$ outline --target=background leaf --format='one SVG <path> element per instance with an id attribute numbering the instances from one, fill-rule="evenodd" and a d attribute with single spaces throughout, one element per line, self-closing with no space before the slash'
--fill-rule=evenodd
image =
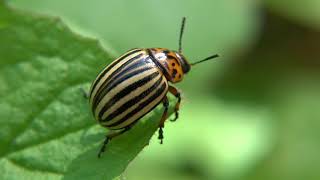
<path id="1" fill-rule="evenodd" d="M 89 82 L 93 80 L 100 69 L 101 69 L 113 60 L 115 56 L 109 51 L 105 51 L 96 40 L 82 37 L 73 33 L 63 24 L 59 18 L 46 17 L 7 8 L 1 2 L 0 7 L 0 85 L 0 140 L 0 179 L 110 179 L 119 176 L 133 158 L 146 146 L 156 129 L 162 113 L 162 108 L 148 114 L 146 118 L 129 132 L 120 137 L 115 139 L 109 144 L 108 149 L 101 159 L 97 159 L 97 153 L 106 131 L 95 123 L 90 113 L 87 100 L 83 98 L 80 87 L 88 88 Z"/>

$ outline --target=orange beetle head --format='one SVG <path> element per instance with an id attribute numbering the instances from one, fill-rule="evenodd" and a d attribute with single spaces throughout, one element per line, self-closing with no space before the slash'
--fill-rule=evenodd
<path id="1" fill-rule="evenodd" d="M 164 74 L 168 80 L 169 81 L 174 83 L 179 82 L 183 79 L 184 74 L 188 73 L 190 71 L 191 67 L 191 66 L 186 59 L 182 54 L 168 49 L 162 48 L 152 48 L 150 49 L 155 59 L 160 63 L 162 67 L 166 72 L 164 72 Z"/>

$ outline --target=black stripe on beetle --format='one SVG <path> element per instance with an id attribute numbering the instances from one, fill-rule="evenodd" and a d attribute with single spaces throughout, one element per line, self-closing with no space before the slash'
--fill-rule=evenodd
<path id="1" fill-rule="evenodd" d="M 106 120 L 115 118 L 117 116 L 122 113 L 123 113 L 131 107 L 136 104 L 140 102 L 147 96 L 153 92 L 159 86 L 163 79 L 161 76 L 151 87 L 144 91 L 140 94 L 139 95 L 134 97 L 125 103 L 109 115 L 106 119 Z"/>
<path id="2" fill-rule="evenodd" d="M 128 60 L 117 69 L 113 72 L 112 73 L 99 87 L 98 90 L 93 97 L 93 102 L 98 102 L 97 99 L 99 100 L 102 97 L 100 97 L 102 90 L 103 92 L 108 83 L 110 79 L 114 78 L 115 74 L 116 74 L 123 70 L 123 68 L 124 68 L 128 65 L 133 61 L 139 59 L 143 54 L 141 53 L 136 56 Z M 93 103 L 93 109 L 95 109 L 97 104 L 95 103 Z M 106 71 L 104 74 L 107 73 Z M 98 84 L 98 81 L 97 82 Z"/>
<path id="3" fill-rule="evenodd" d="M 94 104 L 94 108 L 95 108 L 105 95 L 111 90 L 115 88 L 120 84 L 124 82 L 130 78 L 132 78 L 147 71 L 151 69 L 151 67 L 144 67 L 143 69 L 139 69 L 127 74 L 120 78 L 114 78 L 115 80 L 111 83 L 105 87 L 104 86 L 105 90 L 100 92 L 99 97 L 96 98 L 96 103 L 98 104 Z"/>
<path id="4" fill-rule="evenodd" d="M 96 87 L 96 86 L 103 76 L 111 69 L 119 62 L 126 58 L 127 57 L 135 53 L 140 51 L 140 49 L 135 49 L 130 52 L 127 52 L 129 53 L 123 55 L 123 56 L 116 60 L 112 63 L 104 70 L 100 73 L 98 77 L 97 77 L 92 85 L 91 90 L 93 91 Z M 89 98 L 91 99 L 92 94 L 90 94 Z"/>
<path id="5" fill-rule="evenodd" d="M 157 60 L 153 54 L 150 49 L 146 49 L 146 50 L 148 53 L 151 59 L 158 67 L 159 69 L 160 67 L 161 72 L 165 74 L 164 75 L 167 77 L 170 76 L 168 70 L 169 69 L 167 69 L 161 65 L 161 63 Z"/>
<path id="6" fill-rule="evenodd" d="M 165 90 L 166 86 L 166 84 L 164 83 L 160 86 L 162 87 L 158 89 L 155 94 L 154 94 L 149 98 L 145 101 L 140 104 L 139 105 L 138 107 L 129 113 L 124 117 L 115 123 L 112 124 L 107 126 L 108 127 L 112 127 L 120 124 L 130 117 L 132 116 L 143 109 L 144 108 L 148 108 L 148 105 L 153 101 Z M 151 111 L 153 108 L 153 107 L 149 107 Z M 156 105 L 158 105 L 157 103 Z"/>
<path id="7" fill-rule="evenodd" d="M 139 71 L 142 69 L 146 70 L 151 68 L 153 68 L 149 66 L 145 66 L 146 62 L 145 60 L 140 58 L 138 61 L 131 64 L 127 64 L 127 67 L 124 69 L 119 73 L 110 79 L 109 84 L 113 84 L 116 82 L 113 82 L 117 80 L 119 81 L 129 79 L 126 77 L 130 76 L 133 76 L 142 72 L 143 71 Z M 108 86 L 112 86 L 110 85 L 109 85 L 106 87 L 109 91 Z M 115 83 L 118 84 L 120 83 Z"/>
<path id="8" fill-rule="evenodd" d="M 115 74 L 116 74 L 124 70 L 125 67 L 126 69 L 126 65 L 127 66 L 135 60 L 138 60 L 143 54 L 141 53 L 137 55 L 128 60 L 118 68 L 114 71 L 112 73 L 103 83 L 100 88 L 100 90 L 104 88 L 103 87 L 107 84 L 110 79 L 114 78 Z M 96 95 L 98 94 L 97 92 Z"/>
<path id="9" fill-rule="evenodd" d="M 101 118 L 104 112 L 107 108 L 111 108 L 109 107 L 120 99 L 127 95 L 132 91 L 137 88 L 141 87 L 142 86 L 153 79 L 154 78 L 159 75 L 159 72 L 155 72 L 150 75 L 138 80 L 133 83 L 132 83 L 112 97 L 110 101 L 107 103 L 105 105 L 101 111 L 99 113 L 98 117 Z M 107 121 L 106 119 L 101 119 L 102 122 Z"/>

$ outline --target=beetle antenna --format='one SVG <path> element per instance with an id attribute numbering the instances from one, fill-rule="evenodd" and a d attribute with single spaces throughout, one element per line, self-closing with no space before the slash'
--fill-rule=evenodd
<path id="1" fill-rule="evenodd" d="M 179 51 L 177 52 L 181 53 L 182 51 L 182 39 L 185 25 L 186 17 L 183 17 L 182 20 L 180 32 L 179 41 Z"/>
<path id="2" fill-rule="evenodd" d="M 199 64 L 197 63 L 203 63 L 201 62 L 207 61 L 211 59 L 213 59 L 219 57 L 219 55 L 217 54 L 210 56 L 204 59 L 190 64 L 190 65 L 194 66 L 193 65 Z"/>

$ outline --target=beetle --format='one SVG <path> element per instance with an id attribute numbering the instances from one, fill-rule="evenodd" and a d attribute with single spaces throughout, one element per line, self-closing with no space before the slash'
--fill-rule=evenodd
<path id="1" fill-rule="evenodd" d="M 194 63 L 189 63 L 182 53 L 182 38 L 184 30 L 186 18 L 183 17 L 180 31 L 179 42 L 179 50 L 175 51 L 164 48 L 136 48 L 130 50 L 118 58 L 100 72 L 92 84 L 88 96 L 92 112 L 99 124 L 111 130 L 107 135 L 99 152 L 98 157 L 105 151 L 106 146 L 111 139 L 127 131 L 141 118 L 161 103 L 163 103 L 164 109 L 159 125 L 159 137 L 161 145 L 163 141 L 163 133 L 164 123 L 167 118 L 169 103 L 167 96 L 168 92 L 172 93 L 177 99 L 174 110 L 175 117 L 172 121 L 178 120 L 181 97 L 181 92 L 169 83 L 173 84 L 182 81 L 184 75 L 190 71 L 191 66 L 219 56 L 216 54 Z"/>

